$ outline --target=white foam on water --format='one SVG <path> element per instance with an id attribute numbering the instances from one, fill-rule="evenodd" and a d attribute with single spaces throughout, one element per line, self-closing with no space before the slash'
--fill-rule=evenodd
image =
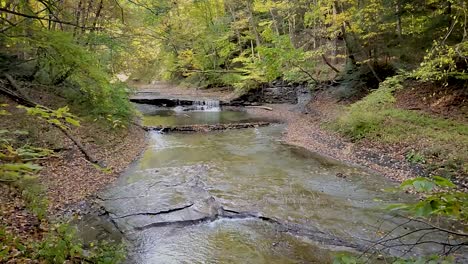
<path id="1" fill-rule="evenodd" d="M 184 112 L 184 109 L 186 109 L 182 106 L 177 106 L 172 110 L 175 112 L 179 113 Z"/>
<path id="2" fill-rule="evenodd" d="M 194 101 L 193 106 L 195 107 L 196 111 L 218 112 L 221 111 L 220 102 L 221 101 L 216 100 L 196 100 L 198 101 Z"/>

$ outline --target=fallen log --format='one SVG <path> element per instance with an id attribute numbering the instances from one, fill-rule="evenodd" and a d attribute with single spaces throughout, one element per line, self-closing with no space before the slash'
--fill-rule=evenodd
<path id="1" fill-rule="evenodd" d="M 46 107 L 35 102 L 31 99 L 23 92 L 21 88 L 16 82 L 12 76 L 4 72 L 4 75 L 12 87 L 16 90 L 14 91 L 0 86 L 0 93 L 2 93 L 18 103 L 18 104 L 29 107 L 33 107 L 40 106 L 52 111 L 52 110 Z M 51 124 L 61 130 L 63 134 L 71 140 L 78 148 L 84 156 L 86 160 L 101 167 L 106 167 L 104 163 L 98 160 L 90 153 L 86 149 L 77 138 L 74 137 L 67 129 L 62 127 L 58 125 Z"/>
<path id="2" fill-rule="evenodd" d="M 245 108 L 255 108 L 267 110 L 269 111 L 273 111 L 273 108 L 265 106 L 245 106 Z"/>
<path id="3" fill-rule="evenodd" d="M 203 132 L 223 130 L 238 129 L 248 128 L 263 127 L 271 124 L 268 122 L 250 122 L 248 123 L 240 123 L 218 124 L 214 124 L 210 125 L 206 124 L 198 125 L 192 125 L 170 126 L 145 126 L 144 129 L 150 131 L 156 130 L 160 132 Z"/>

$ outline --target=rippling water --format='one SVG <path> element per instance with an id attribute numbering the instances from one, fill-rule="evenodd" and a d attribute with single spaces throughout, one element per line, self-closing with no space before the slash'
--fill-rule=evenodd
<path id="1" fill-rule="evenodd" d="M 389 229 L 392 223 L 380 208 L 386 204 L 397 202 L 401 197 L 382 191 L 383 187 L 395 186 L 382 177 L 313 154 L 303 149 L 286 145 L 280 141 L 284 125 L 274 125 L 269 127 L 198 134 L 165 134 L 151 133 L 149 145 L 142 157 L 111 187 L 100 195 L 104 206 L 119 228 L 132 244 L 128 263 L 330 263 L 336 251 L 353 250 L 354 245 L 361 245 L 376 238 L 378 229 Z M 157 117 L 168 124 L 180 124 L 179 115 Z M 241 114 L 236 120 L 247 118 Z"/>

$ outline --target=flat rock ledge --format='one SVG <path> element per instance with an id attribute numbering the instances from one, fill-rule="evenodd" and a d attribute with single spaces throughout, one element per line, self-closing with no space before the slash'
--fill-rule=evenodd
<path id="1" fill-rule="evenodd" d="M 262 127 L 267 126 L 271 124 L 270 122 L 251 122 L 247 123 L 240 123 L 218 124 L 203 124 L 191 125 L 169 126 L 144 126 L 143 128 L 148 131 L 156 130 L 160 132 L 201 132 L 216 131 L 223 130 L 240 129 L 249 128 Z"/>

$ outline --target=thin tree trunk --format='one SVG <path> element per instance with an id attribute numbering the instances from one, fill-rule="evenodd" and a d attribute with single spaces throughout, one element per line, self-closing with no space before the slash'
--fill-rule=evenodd
<path id="1" fill-rule="evenodd" d="M 345 25 L 345 23 L 344 21 L 342 26 L 341 24 L 341 28 L 342 34 L 345 44 L 348 56 L 347 57 L 347 63 L 351 63 L 351 65 L 355 66 L 356 64 L 356 60 L 354 54 L 354 52 L 351 46 L 351 44 L 348 37 Z"/>
<path id="2" fill-rule="evenodd" d="M 78 5 L 75 15 L 76 17 L 75 24 L 78 25 L 80 24 L 80 21 L 82 9 L 82 0 L 80 0 L 78 4 Z M 74 31 L 73 36 L 76 37 L 77 32 L 78 28 L 75 28 Z"/>
<path id="3" fill-rule="evenodd" d="M 338 40 L 338 36 L 332 36 L 334 37 L 332 41 L 333 41 L 332 54 L 332 63 L 335 64 L 337 63 L 337 58 Z M 333 4 L 333 23 L 336 23 L 337 17 L 338 11 L 337 13 L 337 8 L 336 4 Z M 334 68 L 333 66 L 332 68 Z"/>
<path id="4" fill-rule="evenodd" d="M 96 12 L 95 18 L 92 25 L 92 28 L 96 28 L 97 23 L 100 17 L 102 9 L 103 9 L 103 0 L 101 0 L 99 4 L 98 8 Z"/>
<path id="5" fill-rule="evenodd" d="M 227 4 L 227 8 L 229 9 L 229 12 L 231 15 L 233 23 L 237 22 L 237 17 L 234 10 L 232 8 L 231 4 Z M 234 29 L 237 39 L 237 43 L 240 44 L 241 40 L 241 35 L 238 28 L 235 26 L 234 25 Z"/>
<path id="6" fill-rule="evenodd" d="M 89 15 L 91 12 L 93 6 L 93 2 L 92 0 L 88 0 L 89 2 L 88 1 L 88 6 L 86 10 L 85 14 L 83 14 L 83 25 L 85 25 L 86 26 L 88 22 L 89 16 Z M 85 32 L 85 28 L 83 28 L 82 31 L 83 34 Z"/>
<path id="7" fill-rule="evenodd" d="M 341 29 L 342 36 L 345 43 L 346 50 L 347 54 L 346 64 L 348 64 L 350 63 L 352 67 L 355 67 L 356 65 L 356 59 L 354 55 L 354 51 L 352 46 L 351 45 L 349 37 L 346 30 L 346 22 L 343 22 L 340 27 Z M 338 1 L 334 1 L 334 5 L 337 9 L 338 7 Z M 340 5 L 341 9 L 342 12 L 344 8 L 342 5 Z"/>
<path id="8" fill-rule="evenodd" d="M 255 36 L 256 46 L 259 47 L 261 46 L 261 42 L 259 34 L 257 30 L 257 27 L 255 19 L 253 14 L 252 7 L 252 0 L 248 0 L 250 1 L 247 1 L 247 9 L 249 16 L 249 20 L 254 36 Z"/>
<path id="9" fill-rule="evenodd" d="M 402 36 L 402 28 L 401 11 L 402 13 L 401 6 L 401 0 L 396 0 L 396 7 L 395 5 L 396 10 L 397 26 L 397 33 L 399 38 L 403 37 Z"/>
<path id="10" fill-rule="evenodd" d="M 276 34 L 279 36 L 280 34 L 279 30 L 278 23 L 276 20 L 276 17 L 275 16 L 272 8 L 270 8 L 269 11 L 272 19 Z"/>

